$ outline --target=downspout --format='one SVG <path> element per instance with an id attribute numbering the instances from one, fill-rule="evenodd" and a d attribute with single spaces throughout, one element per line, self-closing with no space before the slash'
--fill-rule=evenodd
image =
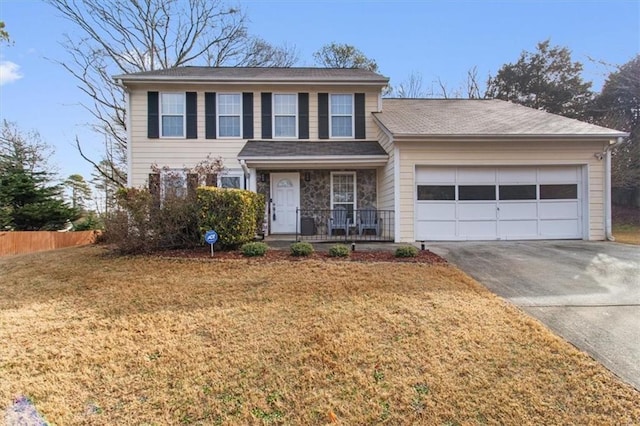
<path id="1" fill-rule="evenodd" d="M 614 147 L 622 142 L 624 138 L 619 136 L 616 141 L 606 147 L 604 152 L 605 156 L 605 233 L 607 241 L 616 241 L 612 233 L 612 211 L 611 206 L 612 200 L 611 177 L 611 159 L 612 155 L 611 152 Z"/>

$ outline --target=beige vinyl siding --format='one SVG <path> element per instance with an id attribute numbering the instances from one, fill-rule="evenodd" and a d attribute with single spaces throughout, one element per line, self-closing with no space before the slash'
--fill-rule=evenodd
<path id="1" fill-rule="evenodd" d="M 253 117 L 254 139 L 262 139 L 261 92 L 278 93 L 309 93 L 309 140 L 318 140 L 318 93 L 365 93 L 366 140 L 374 140 L 378 130 L 371 113 L 377 111 L 379 90 L 373 87 L 347 86 L 289 85 L 256 86 L 236 85 L 195 84 L 138 84 L 130 88 L 131 122 L 130 136 L 131 140 L 131 164 L 132 172 L 131 181 L 133 186 L 141 186 L 146 184 L 151 165 L 166 166 L 173 168 L 189 168 L 206 158 L 208 154 L 214 157 L 221 156 L 226 167 L 230 169 L 240 169 L 237 156 L 244 145 L 246 139 L 205 139 L 204 92 L 231 93 L 254 92 L 254 112 Z M 175 138 L 171 139 L 147 139 L 147 91 L 170 92 L 197 92 L 197 119 L 198 139 Z"/>
<path id="2" fill-rule="evenodd" d="M 608 141 L 555 141 L 509 140 L 497 142 L 481 142 L 477 141 L 457 142 L 444 141 L 438 142 L 408 142 L 396 143 L 400 150 L 400 217 L 396 219 L 400 226 L 399 237 L 401 242 L 411 242 L 415 240 L 414 230 L 415 182 L 414 174 L 416 166 L 440 165 L 463 166 L 475 165 L 480 166 L 527 165 L 586 165 L 588 170 L 587 184 L 589 197 L 588 216 L 589 240 L 601 240 L 605 238 L 604 219 L 604 160 L 597 160 L 594 153 L 603 151 Z"/>
<path id="3" fill-rule="evenodd" d="M 381 130 L 378 131 L 377 140 L 390 157 L 385 166 L 379 168 L 378 173 L 377 188 L 378 194 L 377 196 L 379 209 L 390 210 L 394 210 L 394 156 L 395 150 L 391 139 L 388 134 Z"/>

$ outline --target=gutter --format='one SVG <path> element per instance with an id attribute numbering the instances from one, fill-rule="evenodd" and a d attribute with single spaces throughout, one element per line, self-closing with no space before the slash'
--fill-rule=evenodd
<path id="1" fill-rule="evenodd" d="M 619 136 L 614 143 L 608 145 L 604 150 L 605 168 L 605 230 L 606 240 L 611 241 L 615 241 L 615 238 L 612 233 L 612 211 L 611 207 L 612 199 L 611 176 L 611 164 L 612 150 L 618 145 L 623 142 L 624 138 Z"/>

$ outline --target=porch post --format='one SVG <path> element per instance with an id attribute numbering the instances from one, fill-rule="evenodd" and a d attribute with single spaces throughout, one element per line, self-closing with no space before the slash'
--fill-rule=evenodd
<path id="1" fill-rule="evenodd" d="M 248 190 L 255 192 L 257 192 L 257 173 L 256 169 L 253 168 L 249 168 Z"/>

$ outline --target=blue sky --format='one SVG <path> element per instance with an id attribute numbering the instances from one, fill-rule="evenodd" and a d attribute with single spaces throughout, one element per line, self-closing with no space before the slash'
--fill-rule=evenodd
<path id="1" fill-rule="evenodd" d="M 621 65 L 640 52 L 640 0 L 566 1 L 560 0 L 512 1 L 328 0 L 245 0 L 240 2 L 250 18 L 250 31 L 274 44 L 286 43 L 295 46 L 299 53 L 299 66 L 313 66 L 312 53 L 331 41 L 352 44 L 377 61 L 381 73 L 391 78 L 391 83 L 397 85 L 414 72 L 422 74 L 424 90 L 436 90 L 438 77 L 452 90 L 462 85 L 468 69 L 477 65 L 479 78 L 484 82 L 489 73 L 494 74 L 503 64 L 516 61 L 522 50 L 534 50 L 537 42 L 550 38 L 552 44 L 570 47 L 574 58 L 585 65 L 584 79 L 594 82 L 594 89 L 599 90 L 609 69 L 588 59 Z M 54 61 L 66 59 L 66 53 L 59 44 L 64 33 L 73 33 L 74 29 L 47 5 L 38 0 L 0 0 L 0 20 L 4 21 L 13 41 L 13 45 L 0 47 L 0 118 L 16 122 L 23 131 L 38 130 L 44 141 L 56 147 L 56 156 L 53 160 L 63 177 L 78 172 L 89 179 L 92 167 L 81 159 L 74 146 L 76 134 L 90 155 L 99 159 L 101 140 L 86 128 L 92 117 L 79 105 L 89 101 L 78 88 L 72 77 Z"/>

